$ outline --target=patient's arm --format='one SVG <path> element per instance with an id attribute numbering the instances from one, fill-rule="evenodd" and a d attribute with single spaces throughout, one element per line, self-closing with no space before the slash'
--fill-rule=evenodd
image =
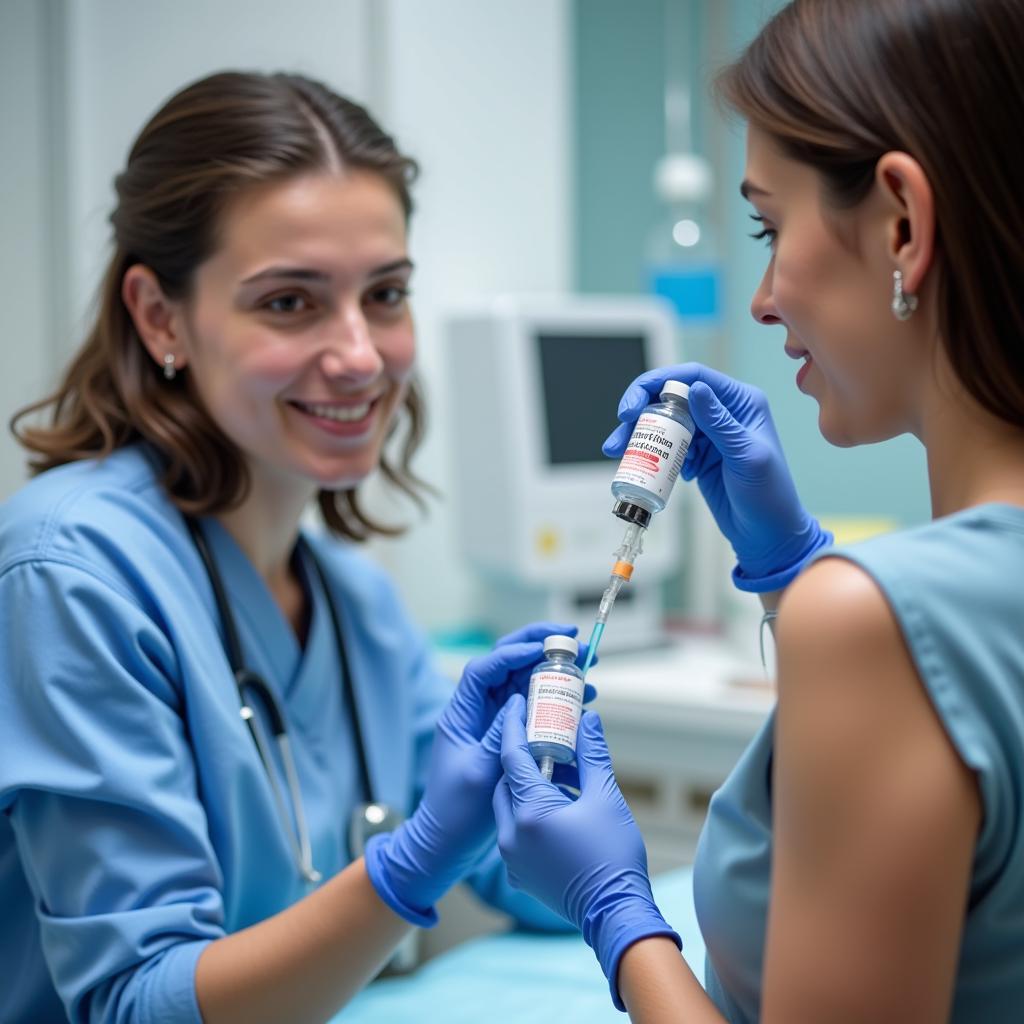
<path id="1" fill-rule="evenodd" d="M 975 778 L 956 753 L 917 674 L 890 608 L 872 579 L 854 564 L 830 557 L 813 566 L 787 589 L 777 624 L 779 692 L 773 778 L 773 869 L 760 1018 L 764 1024 L 816 1021 L 885 1023 L 947 1020 L 952 1000 L 973 855 L 982 808 Z M 634 1022 L 705 1024 L 722 1019 L 671 942 L 656 937 L 636 943 L 624 954 L 619 971 L 619 990 Z"/>

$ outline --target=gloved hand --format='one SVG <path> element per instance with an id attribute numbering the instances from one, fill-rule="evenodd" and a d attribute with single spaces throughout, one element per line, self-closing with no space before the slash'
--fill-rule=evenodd
<path id="1" fill-rule="evenodd" d="M 468 663 L 452 698 L 438 722 L 424 794 L 413 815 L 392 833 L 378 834 L 368 840 L 364 856 L 369 877 L 381 898 L 399 915 L 420 926 L 431 926 L 438 920 L 433 904 L 474 866 L 494 836 L 492 794 L 502 771 L 500 761 L 501 728 L 505 702 L 511 693 L 526 693 L 532 667 L 543 658 L 542 638 L 555 633 L 575 635 L 576 627 L 553 623 L 537 623 L 502 638 L 491 652 Z"/>
<path id="2" fill-rule="evenodd" d="M 512 884 L 524 889 L 577 926 L 597 957 L 608 980 L 615 1007 L 624 1010 L 617 986 L 618 965 L 625 950 L 639 939 L 657 935 L 670 936 L 681 949 L 681 939 L 664 920 L 653 900 L 642 838 L 615 780 L 600 720 L 593 712 L 584 712 L 578 732 L 577 749 L 581 794 L 575 802 L 542 777 L 528 747 L 524 723 L 525 703 L 517 696 L 511 697 L 504 714 L 501 760 L 505 772 L 494 794 L 494 812 L 498 830 L 498 844 Z"/>
<path id="3" fill-rule="evenodd" d="M 832 543 L 833 536 L 803 509 L 788 469 L 764 393 L 696 362 L 648 371 L 629 385 L 618 406 L 620 424 L 604 443 L 603 452 L 610 457 L 622 456 L 637 418 L 649 402 L 657 400 L 665 380 L 680 380 L 690 385 L 689 405 L 697 430 L 680 473 L 684 480 L 695 479 L 722 533 L 730 542 L 738 560 L 732 576 L 737 589 L 760 593 L 784 588 L 818 549 Z"/>

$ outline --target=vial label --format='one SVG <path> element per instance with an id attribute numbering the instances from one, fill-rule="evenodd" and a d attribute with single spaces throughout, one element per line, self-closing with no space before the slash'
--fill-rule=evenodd
<path id="1" fill-rule="evenodd" d="M 527 743 L 556 743 L 575 750 L 577 730 L 581 714 L 584 686 L 584 680 L 572 674 L 550 670 L 542 670 L 532 676 L 528 695 L 527 716 Z"/>
<path id="2" fill-rule="evenodd" d="M 645 412 L 639 418 L 612 483 L 626 483 L 642 487 L 667 501 L 680 470 L 693 434 L 687 427 L 666 416 Z"/>

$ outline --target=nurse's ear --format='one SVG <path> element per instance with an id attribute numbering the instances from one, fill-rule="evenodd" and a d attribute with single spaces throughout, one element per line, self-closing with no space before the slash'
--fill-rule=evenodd
<path id="1" fill-rule="evenodd" d="M 162 368 L 171 365 L 177 371 L 185 367 L 187 358 L 184 340 L 185 320 L 181 305 L 166 296 L 155 273 L 144 264 L 134 264 L 127 269 L 122 279 L 121 296 L 142 342 L 154 362 Z"/>
<path id="2" fill-rule="evenodd" d="M 935 210 L 933 190 L 925 171 L 915 158 L 904 152 L 889 151 L 880 158 L 875 168 L 875 184 L 887 208 L 886 244 L 895 269 L 901 270 L 905 292 L 917 295 L 933 262 L 935 241 Z"/>

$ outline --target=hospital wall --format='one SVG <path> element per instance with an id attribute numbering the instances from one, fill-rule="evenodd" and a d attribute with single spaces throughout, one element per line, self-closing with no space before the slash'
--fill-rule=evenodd
<path id="1" fill-rule="evenodd" d="M 614 0 L 577 0 L 574 9 L 576 133 L 574 175 L 575 287 L 585 292 L 642 291 L 645 236 L 659 212 L 650 174 L 665 145 L 663 98 L 666 4 L 687 8 L 692 31 L 702 38 L 691 71 L 691 92 L 697 102 L 695 121 L 699 144 L 718 169 L 715 207 L 724 244 L 725 322 L 721 368 L 766 390 L 788 459 L 805 504 L 820 517 L 884 519 L 903 526 L 923 521 L 930 515 L 924 449 L 908 436 L 875 446 L 842 450 L 828 445 L 817 431 L 817 403 L 795 390 L 796 365 L 783 354 L 784 328 L 758 326 L 749 315 L 749 303 L 769 258 L 763 243 L 750 240 L 749 206 L 737 194 L 744 167 L 743 126 L 722 116 L 709 99 L 710 79 L 728 54 L 737 54 L 782 0 L 635 0 L 627 5 Z"/>
<path id="2" fill-rule="evenodd" d="M 43 3 L 0 3 L 0 230 L 0 501 L 20 483 L 24 475 L 22 452 L 9 437 L 5 422 L 17 407 L 43 391 L 54 361 L 55 305 L 53 299 L 54 258 L 50 211 L 53 199 L 48 170 L 51 150 L 50 82 L 52 70 L 43 58 L 48 27 L 48 6 Z"/>

